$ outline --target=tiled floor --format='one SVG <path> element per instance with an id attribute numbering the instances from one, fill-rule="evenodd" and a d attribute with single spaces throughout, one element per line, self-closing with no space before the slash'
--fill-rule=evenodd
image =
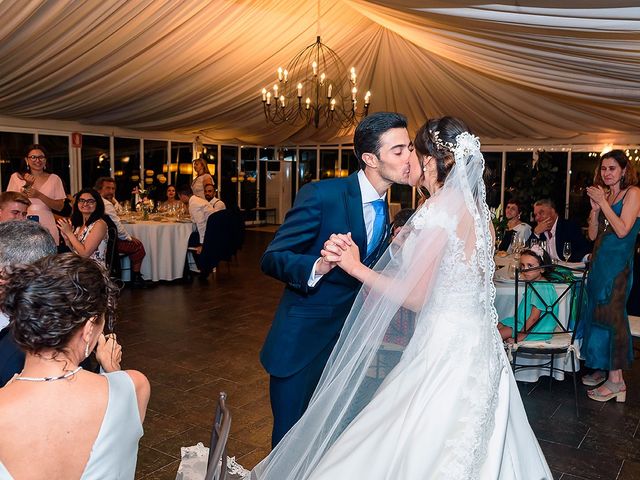
<path id="1" fill-rule="evenodd" d="M 273 235 L 266 232 L 248 232 L 245 247 L 228 273 L 225 264 L 218 268 L 219 272 L 207 285 L 195 280 L 192 284 L 164 284 L 150 290 L 138 291 L 124 290 L 121 299 L 121 318 L 117 330 L 124 349 L 125 367 L 139 369 L 147 375 L 152 385 L 152 393 L 139 452 L 137 479 L 174 479 L 180 458 L 180 447 L 208 441 L 218 392 L 226 390 L 233 417 L 228 454 L 236 456 L 240 463 L 250 468 L 269 452 L 271 419 L 268 397 L 268 378 L 259 363 L 258 352 L 268 329 L 282 288 L 280 283 L 261 274 L 258 267 L 259 257 Z M 572 382 L 555 382 L 549 391 L 548 382 L 520 385 L 528 415 L 556 479 L 640 479 L 640 366 L 626 375 L 629 389 L 626 404 L 601 404 L 585 399 L 584 387 L 580 387 L 581 418 L 574 417 Z"/>

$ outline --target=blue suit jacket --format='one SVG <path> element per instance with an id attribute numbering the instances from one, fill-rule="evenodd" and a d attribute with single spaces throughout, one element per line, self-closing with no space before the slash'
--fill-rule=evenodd
<path id="1" fill-rule="evenodd" d="M 324 243 L 332 233 L 351 233 L 360 250 L 361 258 L 366 254 L 366 230 L 363 217 L 361 194 L 357 174 L 353 174 L 348 177 L 306 184 L 298 193 L 294 204 L 260 261 L 263 272 L 286 283 L 285 289 L 261 353 L 261 363 L 270 374 L 279 377 L 289 377 L 306 366 L 332 341 L 336 341 L 361 284 L 337 267 L 324 276 L 313 289 L 308 286 L 308 280 L 314 263 L 319 257 Z M 385 238 L 367 261 L 372 264 L 386 248 L 389 231 L 387 226 Z"/>

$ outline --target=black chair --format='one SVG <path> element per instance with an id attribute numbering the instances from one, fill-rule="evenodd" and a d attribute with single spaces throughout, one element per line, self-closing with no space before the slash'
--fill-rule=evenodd
<path id="1" fill-rule="evenodd" d="M 227 476 L 227 461 L 226 446 L 228 439 L 231 426 L 231 415 L 226 405 L 226 400 L 227 396 L 225 392 L 220 392 L 213 425 L 212 429 L 206 475 L 204 480 L 224 480 Z"/>
<path id="2" fill-rule="evenodd" d="M 110 273 L 110 276 L 115 278 L 120 279 L 121 275 L 120 259 L 117 250 L 117 246 L 118 234 L 116 225 L 108 215 L 103 215 L 103 219 L 107 225 L 108 236 L 107 241 L 107 246 L 105 255 L 106 259 L 106 266 Z"/>
<path id="3" fill-rule="evenodd" d="M 520 280 L 520 273 L 529 271 L 516 269 L 515 295 L 514 336 L 514 342 L 511 347 L 512 363 L 514 374 L 519 370 L 545 367 L 549 367 L 550 387 L 553 380 L 553 371 L 564 371 L 554 366 L 555 355 L 569 354 L 571 359 L 576 415 L 579 416 L 578 403 L 576 362 L 578 351 L 574 344 L 584 299 L 584 288 L 588 267 L 578 269 L 553 265 L 542 266 L 547 273 L 548 282 L 553 284 L 557 291 L 561 289 L 556 300 L 548 305 L 543 295 L 539 294 L 540 282 L 531 282 Z M 530 294 L 537 296 L 545 306 L 545 310 L 541 314 L 536 324 L 526 327 L 526 318 L 518 318 L 518 305 L 523 298 L 525 302 L 524 313 L 529 310 L 527 303 Z M 517 341 L 517 332 L 532 333 L 533 328 L 544 318 L 549 316 L 553 318 L 554 328 L 550 331 L 534 331 L 538 334 L 551 334 L 551 339 L 547 341 L 533 341 L 529 340 Z M 549 357 L 549 361 L 536 365 L 518 365 L 517 360 L 519 354 Z M 558 306 L 563 302 L 567 302 L 566 315 L 560 319 L 553 309 Z"/>
<path id="4" fill-rule="evenodd" d="M 231 210 L 221 210 L 210 215 L 207 221 L 207 225 L 201 253 L 198 260 L 198 267 L 202 274 L 208 274 L 222 261 L 230 262 L 238 249 L 240 240 L 237 219 Z M 228 262 L 228 269 L 230 272 L 230 265 Z"/>

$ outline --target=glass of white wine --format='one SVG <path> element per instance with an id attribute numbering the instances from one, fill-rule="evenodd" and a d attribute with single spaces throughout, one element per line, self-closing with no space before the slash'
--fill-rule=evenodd
<path id="1" fill-rule="evenodd" d="M 571 256 L 572 251 L 571 250 L 571 243 L 569 242 L 565 242 L 563 246 L 563 258 L 564 256 L 566 262 L 568 262 L 568 261 Z"/>

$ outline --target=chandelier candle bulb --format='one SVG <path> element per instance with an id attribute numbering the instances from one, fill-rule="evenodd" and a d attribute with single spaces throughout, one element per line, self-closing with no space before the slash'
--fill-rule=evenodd
<path id="1" fill-rule="evenodd" d="M 330 98 L 332 97 L 332 84 L 329 84 L 327 93 L 327 97 Z"/>
<path id="2" fill-rule="evenodd" d="M 356 74 L 354 66 L 353 68 L 352 66 L 350 70 L 351 77 L 351 81 L 355 86 L 356 82 Z"/>
<path id="3" fill-rule="evenodd" d="M 274 93 L 274 97 L 278 98 L 278 85 L 276 84 L 275 83 L 273 87 Z"/>
<path id="4" fill-rule="evenodd" d="M 335 109 L 336 100 L 335 99 L 331 99 L 330 106 L 330 110 L 332 111 L 336 110 Z"/>
<path id="5" fill-rule="evenodd" d="M 298 83 L 297 86 L 297 94 L 298 98 L 301 98 L 302 96 L 302 87 L 303 87 L 302 83 Z"/>
<path id="6" fill-rule="evenodd" d="M 316 62 L 315 61 L 312 63 L 313 75 L 316 76 L 317 76 L 317 68 L 318 66 Z"/>
<path id="7" fill-rule="evenodd" d="M 266 100 L 266 96 L 267 92 L 266 88 L 263 88 L 261 94 L 262 92 L 262 101 L 265 102 Z"/>
<path id="8" fill-rule="evenodd" d="M 285 106 L 285 99 L 284 95 L 281 95 L 280 98 L 280 100 L 282 108 L 286 107 Z"/>
<path id="9" fill-rule="evenodd" d="M 283 69 L 280 67 L 279 66 L 277 70 L 278 76 L 278 80 L 281 81 L 283 80 Z"/>
<path id="10" fill-rule="evenodd" d="M 266 97 L 266 103 L 267 105 L 271 105 L 271 92 L 267 92 Z"/>
<path id="11" fill-rule="evenodd" d="M 323 72 L 320 76 L 320 85 L 324 85 L 324 82 L 326 77 L 324 73 Z"/>
<path id="12" fill-rule="evenodd" d="M 284 82 L 286 83 L 288 80 L 288 72 L 289 74 L 288 70 L 285 69 L 283 73 L 284 75 Z"/>
<path id="13" fill-rule="evenodd" d="M 351 91 L 352 95 L 352 101 L 356 101 L 357 88 L 354 86 Z"/>
<path id="14" fill-rule="evenodd" d="M 308 97 L 307 96 L 306 103 L 306 110 L 309 110 L 310 109 L 311 99 Z"/>

